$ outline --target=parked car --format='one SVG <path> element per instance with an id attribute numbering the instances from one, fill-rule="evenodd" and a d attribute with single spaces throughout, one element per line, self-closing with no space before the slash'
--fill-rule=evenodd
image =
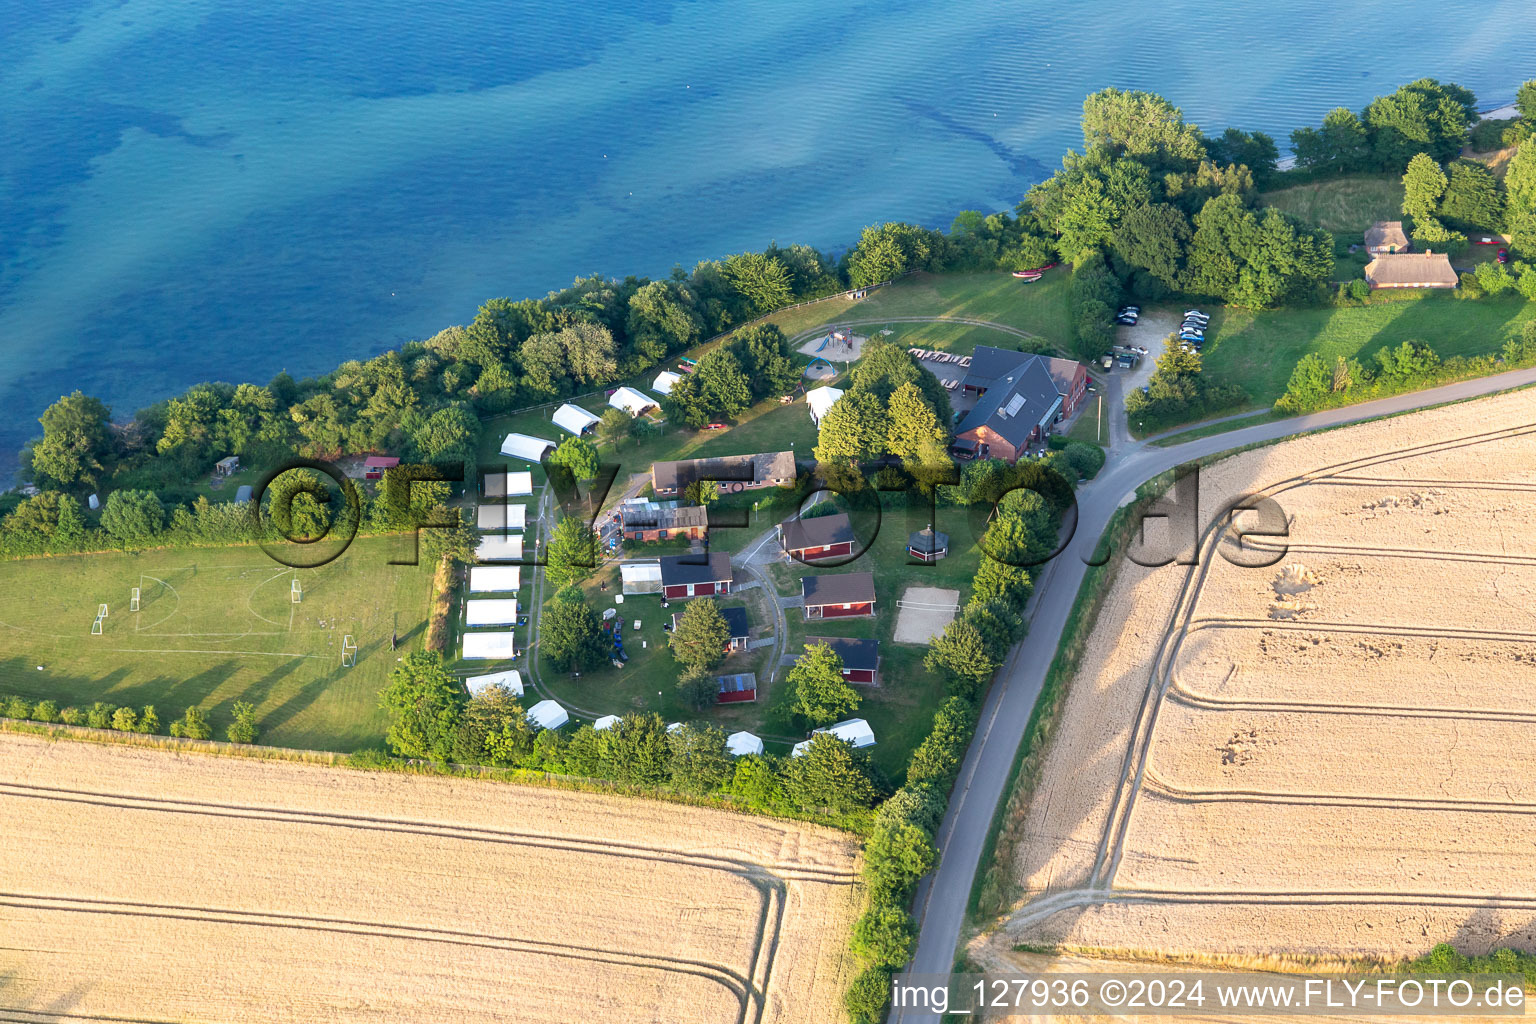
<path id="1" fill-rule="evenodd" d="M 1500 264 L 1507 264 L 1509 259 L 1508 250 L 1504 248 L 1500 248 L 1496 254 L 1496 261 Z"/>
<path id="2" fill-rule="evenodd" d="M 1128 312 L 1138 314 L 1142 311 L 1140 305 L 1128 304 L 1121 308 L 1121 313 Z"/>
<path id="3" fill-rule="evenodd" d="M 1115 322 L 1120 325 L 1133 326 L 1138 322 L 1136 317 L 1132 316 L 1126 316 L 1122 315 L 1115 318 Z"/>
<path id="4" fill-rule="evenodd" d="M 1186 317 L 1195 316 L 1199 316 L 1203 317 L 1208 315 L 1197 309 L 1186 310 L 1185 315 Z"/>

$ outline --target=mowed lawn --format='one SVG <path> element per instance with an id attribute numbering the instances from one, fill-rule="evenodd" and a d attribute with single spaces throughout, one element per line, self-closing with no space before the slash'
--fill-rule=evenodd
<path id="1" fill-rule="evenodd" d="M 97 700 L 137 707 L 153 703 L 165 728 L 191 704 L 209 711 L 220 739 L 236 699 L 255 704 L 264 744 L 345 752 L 381 742 L 388 723 L 377 698 L 398 656 L 422 642 L 431 578 L 426 567 L 389 565 L 399 552 L 398 538 L 360 538 L 335 561 L 319 568 L 296 570 L 278 564 L 258 547 L 183 549 L 70 556 L 0 562 L 0 692 L 83 707 Z M 341 647 L 349 633 L 359 648 L 355 667 L 341 667 Z M 102 635 L 90 633 L 99 604 L 109 608 Z M 129 612 L 131 587 L 141 587 L 141 610 Z M 302 601 L 291 601 L 293 579 L 302 586 Z M 391 635 L 398 632 L 401 650 L 390 650 Z"/>
<path id="2" fill-rule="evenodd" d="M 1316 352 L 1331 364 L 1338 356 L 1360 359 L 1367 367 L 1375 367 L 1375 352 L 1409 340 L 1428 344 L 1443 358 L 1499 353 L 1505 341 L 1518 335 L 1524 323 L 1536 316 L 1536 305 L 1518 297 L 1470 300 L 1435 296 L 1422 299 L 1378 302 L 1358 307 L 1289 309 L 1253 312 L 1227 308 L 1214 311 L 1213 332 L 1203 352 L 1204 370 L 1215 383 L 1240 385 L 1248 395 L 1250 407 L 1267 407 L 1282 395 L 1296 364 L 1304 354 Z"/>
<path id="3" fill-rule="evenodd" d="M 1070 341 L 1068 306 L 1068 272 L 1063 269 L 1048 271 L 1042 280 L 1029 284 L 1004 271 L 941 274 L 916 273 L 891 285 L 871 292 L 868 297 L 841 311 L 836 318 L 822 317 L 819 322 L 874 321 L 884 317 L 931 316 L 969 317 L 1008 325 L 1041 337 L 1049 348 L 1065 349 Z M 979 334 L 964 335 L 972 348 L 989 336 L 1003 336 L 984 330 Z M 887 325 L 894 331 L 908 331 L 900 323 Z M 1017 338 L 1011 347 L 1019 347 Z"/>

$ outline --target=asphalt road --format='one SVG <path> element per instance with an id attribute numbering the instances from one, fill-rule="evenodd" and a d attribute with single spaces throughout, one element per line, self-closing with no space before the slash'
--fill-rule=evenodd
<path id="1" fill-rule="evenodd" d="M 1353 406 L 1248 427 L 1165 448 L 1150 447 L 1144 442 L 1118 445 L 1100 475 L 1078 489 L 1079 524 L 1066 550 L 1046 566 L 1036 582 L 1028 636 L 1014 648 L 991 688 L 938 837 L 940 865 L 918 888 L 915 911 L 921 931 L 910 972 L 942 974 L 951 970 L 982 848 L 995 810 L 1007 784 L 1018 747 L 1086 570 L 1086 561 L 1115 511 L 1140 484 L 1182 463 L 1244 446 L 1343 424 L 1489 394 L 1536 383 L 1536 370 L 1521 370 Z M 890 1019 L 901 1024 L 938 1024 L 938 1014 L 897 1010 Z"/>

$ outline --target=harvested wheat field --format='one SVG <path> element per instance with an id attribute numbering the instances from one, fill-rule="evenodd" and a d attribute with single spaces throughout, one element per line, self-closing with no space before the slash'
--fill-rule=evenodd
<path id="1" fill-rule="evenodd" d="M 1063 709 L 1023 823 L 1014 876 L 1028 894 L 991 946 L 998 953 L 1019 942 L 1158 955 L 1391 959 L 1417 955 L 1444 940 L 1471 954 L 1499 946 L 1536 949 L 1536 552 L 1536 397 L 1516 393 L 1306 437 L 1235 456 L 1201 473 L 1201 524 L 1209 524 L 1237 495 L 1258 492 L 1278 501 L 1290 523 L 1288 538 L 1250 538 L 1239 548 L 1224 527 L 1203 532 L 1198 565 L 1145 568 L 1123 561 Z M 1270 560 L 1262 569 L 1235 565 L 1222 554 Z"/>
<path id="2" fill-rule="evenodd" d="M 194 1021 L 501 1022 L 595 1019 L 607 1022 L 805 1022 L 826 1020 L 852 967 L 843 952 L 855 906 L 856 844 L 833 830 L 669 804 L 474 781 L 388 774 L 0 734 L 0 879 L 0 1015 L 40 1021 L 92 1018 Z"/>

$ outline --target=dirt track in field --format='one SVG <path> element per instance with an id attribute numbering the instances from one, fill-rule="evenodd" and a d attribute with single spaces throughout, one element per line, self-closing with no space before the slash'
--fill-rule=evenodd
<path id="1" fill-rule="evenodd" d="M 1235 550 L 1220 530 L 1203 535 L 1199 566 L 1146 568 L 1125 562 L 1097 622 L 1090 650 L 1073 682 L 1027 816 L 1015 876 L 1029 894 L 990 948 L 997 953 L 1020 941 L 1157 954 L 1395 958 L 1415 955 L 1444 940 L 1471 954 L 1503 945 L 1536 950 L 1536 945 L 1536 549 L 1536 405 L 1528 393 L 1516 393 L 1303 438 L 1230 458 L 1201 474 L 1202 525 L 1237 495 L 1259 491 L 1279 501 L 1291 524 L 1283 557 L 1263 569 L 1233 566 L 1219 552 Z M 1275 540 L 1245 544 L 1245 555 L 1280 554 Z"/>
<path id="2" fill-rule="evenodd" d="M 844 949 L 855 906 L 855 844 L 832 830 L 654 802 L 472 781 L 348 771 L 283 762 L 210 757 L 0 734 L 0 880 L 0 1016 L 44 1020 L 108 1017 L 152 1020 L 461 1022 L 599 1019 L 606 1021 L 813 1022 L 837 1003 L 851 967 Z"/>

